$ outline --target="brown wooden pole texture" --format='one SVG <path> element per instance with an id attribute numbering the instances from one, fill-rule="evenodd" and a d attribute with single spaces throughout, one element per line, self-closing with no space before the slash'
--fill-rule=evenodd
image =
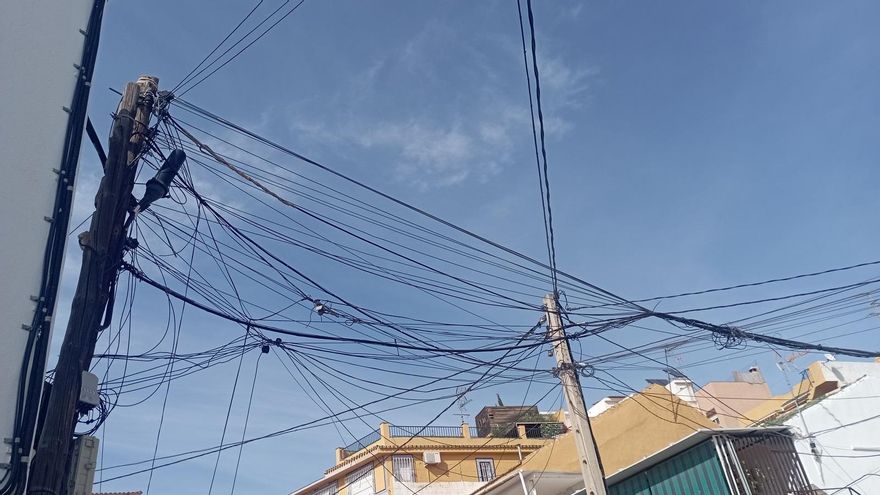
<path id="1" fill-rule="evenodd" d="M 573 437 L 580 459 L 579 463 L 585 487 L 585 495 L 606 495 L 606 488 L 600 456 L 594 439 L 586 406 L 577 372 L 577 367 L 573 361 L 568 341 L 558 308 L 558 302 L 554 294 L 547 294 L 544 299 L 544 304 L 548 321 L 549 336 L 554 339 L 553 350 L 556 359 L 565 399 L 570 413 L 570 418 L 573 430 Z"/>
<path id="2" fill-rule="evenodd" d="M 28 493 L 59 495 L 65 482 L 80 392 L 82 371 L 88 369 L 93 353 L 97 334 L 109 295 L 109 281 L 118 261 L 119 251 L 126 236 L 123 225 L 129 207 L 137 161 L 143 141 L 143 131 L 147 128 L 158 83 L 158 78 L 143 76 L 137 82 L 127 84 L 117 111 L 110 137 L 107 161 L 104 165 L 104 174 L 95 199 L 95 210 L 88 230 L 80 235 L 79 240 L 83 251 L 81 268 L 64 339 L 55 371 L 53 386 L 48 402 L 46 415 L 32 464 Z"/>

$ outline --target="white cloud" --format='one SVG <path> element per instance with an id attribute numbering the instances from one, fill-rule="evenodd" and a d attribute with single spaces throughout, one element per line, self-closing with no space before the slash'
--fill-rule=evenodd
<path id="1" fill-rule="evenodd" d="M 539 53 L 538 61 L 542 87 L 542 96 L 550 110 L 574 109 L 580 108 L 586 104 L 588 100 L 590 87 L 589 82 L 590 78 L 598 74 L 598 69 L 572 66 L 567 63 L 560 57 L 552 57 Z"/>
<path id="2" fill-rule="evenodd" d="M 496 122 L 487 122 L 476 125 L 474 129 L 464 129 L 458 124 L 446 126 L 417 121 L 411 121 L 404 123 L 384 123 L 375 125 L 370 129 L 358 134 L 357 143 L 366 148 L 381 148 L 393 154 L 396 158 L 395 170 L 400 180 L 413 184 L 421 189 L 459 184 L 469 178 L 484 181 L 502 169 L 495 157 L 505 154 L 499 147 L 509 144 L 508 130 L 503 124 Z"/>
<path id="3" fill-rule="evenodd" d="M 431 20 L 417 34 L 394 50 L 369 61 L 331 96 L 321 101 L 319 111 L 309 106 L 318 102 L 301 102 L 288 114 L 292 116 L 289 128 L 304 146 L 331 146 L 334 153 L 365 159 L 364 151 L 371 151 L 369 159 L 389 163 L 395 180 L 424 190 L 458 185 L 468 181 L 483 182 L 500 173 L 516 154 L 527 152 L 531 146 L 528 102 L 524 89 L 521 49 L 509 39 L 489 36 L 470 42 L 453 27 Z M 575 128 L 572 113 L 588 104 L 591 77 L 599 71 L 570 63 L 555 53 L 539 53 L 545 132 L 549 139 L 558 139 Z M 447 71 L 448 64 L 454 64 L 459 70 Z M 318 120 L 313 115 L 329 116 Z"/>

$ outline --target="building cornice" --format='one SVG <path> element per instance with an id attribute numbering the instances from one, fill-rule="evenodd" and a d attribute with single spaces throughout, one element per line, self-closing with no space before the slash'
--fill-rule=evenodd
<path id="1" fill-rule="evenodd" d="M 532 440 L 528 443 L 510 442 L 493 444 L 484 442 L 480 444 L 466 443 L 457 444 L 447 443 L 442 444 L 429 442 L 400 445 L 393 444 L 389 445 L 378 443 L 361 450 L 326 470 L 324 478 L 341 474 L 351 469 L 358 467 L 368 460 L 373 460 L 378 455 L 385 455 L 399 453 L 408 453 L 428 451 L 439 451 L 454 452 L 459 451 L 472 452 L 476 450 L 481 451 L 515 451 L 519 449 L 528 450 L 536 450 L 547 444 L 549 440 L 541 441 Z"/>

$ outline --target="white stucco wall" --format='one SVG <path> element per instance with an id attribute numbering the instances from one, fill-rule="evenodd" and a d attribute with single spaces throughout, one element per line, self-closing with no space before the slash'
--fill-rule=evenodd
<path id="1" fill-rule="evenodd" d="M 880 494 L 880 420 L 880 365 L 872 364 L 868 366 L 863 365 L 843 371 L 849 374 L 860 372 L 862 377 L 836 393 L 802 410 L 803 421 L 800 415 L 794 416 L 784 423 L 792 427 L 804 437 L 809 430 L 815 441 L 818 456 L 811 454 L 810 439 L 804 438 L 795 441 L 797 451 L 812 483 L 821 488 L 833 488 L 851 486 L 863 494 Z"/>
<path id="2" fill-rule="evenodd" d="M 393 493 L 396 495 L 408 495 L 416 493 L 420 495 L 468 495 L 479 488 L 486 484 L 485 482 L 435 482 L 431 483 L 405 482 L 401 482 L 394 480 Z"/>
<path id="3" fill-rule="evenodd" d="M 608 410 L 621 401 L 626 398 L 622 396 L 615 396 L 613 397 L 606 397 L 598 401 L 591 406 L 588 410 L 588 416 L 592 418 L 597 416 L 603 413 Z"/>
<path id="4" fill-rule="evenodd" d="M 65 132 L 69 115 L 62 108 L 71 104 L 78 72 L 74 65 L 80 63 L 85 38 L 78 30 L 86 29 L 93 0 L 3 0 L 0 4 L 0 93 L 0 201 L 0 275 L 0 363 L 4 364 L 0 378 L 0 438 L 11 437 L 21 361 L 27 336 L 21 325 L 32 323 L 34 305 L 29 296 L 38 294 L 45 247 L 49 225 L 43 218 L 51 215 L 58 177 L 51 170 L 60 166 Z M 0 452 L 0 464 L 8 461 L 8 452 L 4 448 Z"/>
<path id="5" fill-rule="evenodd" d="M 875 376 L 880 378 L 880 364 L 871 361 L 865 362 L 841 361 L 826 361 L 821 363 L 821 367 L 827 380 L 837 380 L 840 387 L 854 382 L 867 375 Z"/>

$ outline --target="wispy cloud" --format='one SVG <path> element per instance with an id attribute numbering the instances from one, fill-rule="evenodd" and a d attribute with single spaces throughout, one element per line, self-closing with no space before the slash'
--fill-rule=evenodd
<path id="1" fill-rule="evenodd" d="M 422 189 L 457 184 L 469 178 L 483 181 L 500 170 L 501 166 L 495 153 L 499 145 L 508 141 L 505 127 L 495 122 L 482 123 L 477 129 L 466 129 L 462 125 L 438 126 L 427 122 L 411 121 L 404 123 L 382 123 L 360 136 L 357 143 L 367 148 L 383 148 L 400 158 L 394 166 L 399 179 L 410 183 Z"/>
<path id="2" fill-rule="evenodd" d="M 538 61 L 542 87 L 545 92 L 544 95 L 550 107 L 558 110 L 563 109 L 575 109 L 583 107 L 588 101 L 591 78 L 599 73 L 598 69 L 594 67 L 585 68 L 571 65 L 558 56 L 551 56 L 545 53 L 539 53 Z"/>
<path id="3" fill-rule="evenodd" d="M 422 190 L 455 186 L 471 181 L 484 182 L 501 172 L 517 153 L 525 152 L 530 142 L 529 110 L 518 40 L 487 36 L 478 43 L 458 33 L 454 27 L 431 21 L 411 39 L 396 50 L 366 64 L 347 84 L 343 84 L 334 97 L 321 103 L 321 111 L 309 111 L 310 100 L 291 115 L 326 115 L 321 119 L 295 117 L 289 127 L 306 146 L 333 146 L 335 153 L 352 152 L 360 157 L 388 163 L 392 179 Z M 563 136 L 575 126 L 571 114 L 588 104 L 591 78 L 597 70 L 569 63 L 560 55 L 539 54 L 546 131 L 551 140 Z M 456 60 L 447 59 L 450 52 L 456 53 Z M 381 114 L 381 120 L 366 117 Z M 403 87 L 399 81 L 411 81 Z M 414 78 L 422 83 L 412 84 Z"/>

